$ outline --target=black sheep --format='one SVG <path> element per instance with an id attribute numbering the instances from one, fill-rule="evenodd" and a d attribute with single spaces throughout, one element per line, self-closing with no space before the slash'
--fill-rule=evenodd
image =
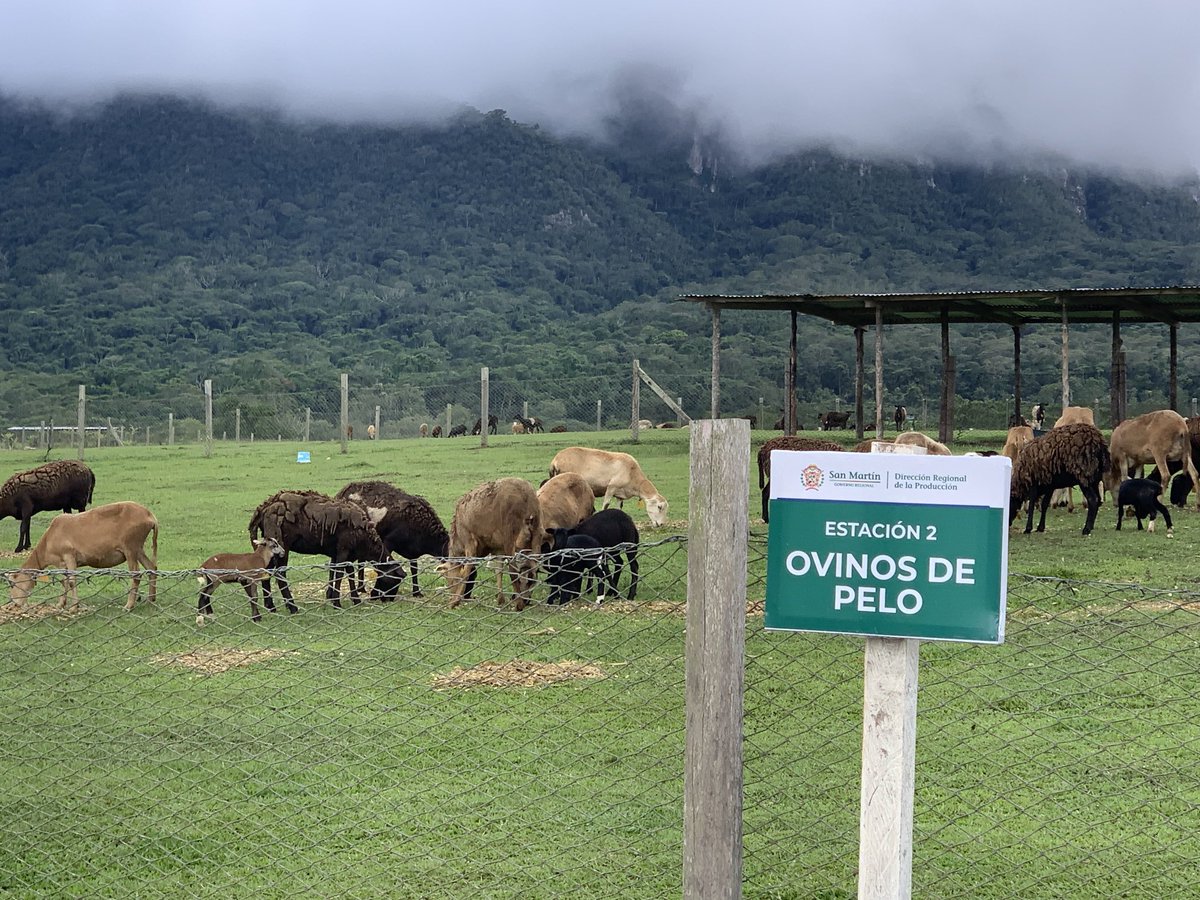
<path id="1" fill-rule="evenodd" d="M 1163 486 L 1157 481 L 1146 478 L 1134 478 L 1123 481 L 1119 486 L 1117 500 L 1117 520 L 1116 529 L 1120 531 L 1126 507 L 1131 507 L 1136 515 L 1138 531 L 1143 529 L 1143 518 L 1149 518 L 1148 530 L 1152 533 L 1155 528 L 1155 519 L 1157 514 L 1161 513 L 1166 524 L 1168 537 L 1173 537 L 1173 526 L 1169 511 L 1159 500 Z"/>
<path id="2" fill-rule="evenodd" d="M 551 605 L 562 605 L 579 598 L 588 591 L 589 581 L 601 600 L 606 573 L 603 566 L 604 552 L 598 540 L 592 536 L 571 533 L 569 529 L 555 528 L 550 531 L 554 535 L 553 550 L 543 558 L 542 564 L 547 570 L 547 583 L 551 590 L 547 602 Z"/>
<path id="3" fill-rule="evenodd" d="M 622 566 L 622 553 L 631 573 L 627 595 L 629 602 L 636 599 L 639 571 L 637 557 L 640 537 L 636 525 L 628 514 L 618 508 L 607 508 L 594 514 L 570 530 L 570 534 L 593 537 L 606 552 L 602 565 L 606 576 L 608 591 L 598 594 L 598 600 L 604 600 L 607 592 L 618 595 L 618 587 Z M 610 559 L 614 566 L 609 568 Z"/>
<path id="4" fill-rule="evenodd" d="M 92 500 L 95 482 L 94 473 L 84 463 L 72 460 L 60 460 L 47 463 L 30 470 L 11 475 L 0 488 L 0 519 L 12 516 L 20 520 L 18 544 L 15 553 L 31 549 L 30 530 L 31 517 L 37 512 L 59 510 L 68 513 L 74 511 L 83 512 Z"/>

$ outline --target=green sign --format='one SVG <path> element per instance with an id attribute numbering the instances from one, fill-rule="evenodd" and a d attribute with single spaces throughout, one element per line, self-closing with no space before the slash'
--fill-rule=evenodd
<path id="1" fill-rule="evenodd" d="M 1007 567 L 1009 461 L 1005 458 L 911 456 L 775 451 L 772 455 L 765 626 L 769 629 L 992 643 L 1003 641 Z"/>

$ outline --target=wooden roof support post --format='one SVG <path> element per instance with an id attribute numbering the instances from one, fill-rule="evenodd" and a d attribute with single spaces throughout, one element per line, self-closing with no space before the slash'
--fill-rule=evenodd
<path id="1" fill-rule="evenodd" d="M 1062 405 L 1064 409 L 1070 405 L 1069 360 L 1069 330 L 1067 304 L 1062 300 L 1061 349 L 1062 397 Z"/>
<path id="2" fill-rule="evenodd" d="M 949 312 L 947 307 L 943 304 L 940 323 L 941 335 L 942 370 L 939 416 L 938 440 L 944 443 L 949 441 L 951 391 L 949 378 L 950 368 Z"/>
<path id="3" fill-rule="evenodd" d="M 1123 393 L 1120 368 L 1121 358 L 1120 316 L 1119 310 L 1114 310 L 1112 316 L 1112 341 L 1110 371 L 1110 407 L 1111 427 L 1115 427 L 1122 419 L 1121 401 Z"/>
<path id="4" fill-rule="evenodd" d="M 715 420 L 719 417 L 720 387 L 719 383 L 720 361 L 720 306 L 709 304 L 712 316 L 712 356 L 711 379 L 711 418 Z"/>
<path id="5" fill-rule="evenodd" d="M 864 360 L 864 329 L 858 325 L 855 329 L 856 353 L 855 391 L 855 409 L 856 433 L 857 439 L 861 441 L 864 436 L 864 379 L 865 375 Z"/>
<path id="6" fill-rule="evenodd" d="M 1178 323 L 1170 323 L 1169 328 L 1169 408 L 1178 411 L 1177 382 L 1178 354 L 1177 340 L 1178 336 Z"/>
<path id="7" fill-rule="evenodd" d="M 797 311 L 793 308 L 790 312 L 790 332 L 789 361 L 787 375 L 785 380 L 786 392 L 784 411 L 785 425 L 785 435 L 794 436 L 797 430 L 796 395 L 797 365 L 798 361 L 797 328 Z"/>
<path id="8" fill-rule="evenodd" d="M 882 331 L 883 321 L 882 305 L 876 305 L 875 312 L 875 424 L 876 439 L 883 439 L 883 394 L 884 390 L 883 379 L 883 335 Z"/>
<path id="9" fill-rule="evenodd" d="M 1013 410 L 1014 424 L 1019 424 L 1021 415 L 1022 405 L 1021 360 L 1021 329 L 1019 325 L 1012 326 L 1013 334 L 1014 358 L 1014 406 Z"/>

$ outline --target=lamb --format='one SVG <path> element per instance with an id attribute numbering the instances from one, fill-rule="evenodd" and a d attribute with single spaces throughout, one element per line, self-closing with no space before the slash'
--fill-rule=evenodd
<path id="1" fill-rule="evenodd" d="M 1100 503 L 1099 485 L 1111 462 L 1109 451 L 1102 434 L 1093 426 L 1077 422 L 1051 430 L 1042 437 L 1029 443 L 1021 450 L 1013 467 L 1010 491 L 1009 523 L 1012 524 L 1024 503 L 1029 502 L 1028 519 L 1024 531 L 1027 535 L 1032 529 L 1034 506 L 1041 500 L 1041 515 L 1037 531 L 1043 533 L 1049 500 L 1055 489 L 1078 485 L 1089 508 L 1082 532 L 1085 536 L 1091 533 Z"/>
<path id="2" fill-rule="evenodd" d="M 424 555 L 444 557 L 448 554 L 448 531 L 426 498 L 409 494 L 391 484 L 381 481 L 363 481 L 349 483 L 335 495 L 335 499 L 352 501 L 361 505 L 374 525 L 389 555 L 394 553 L 408 559 L 412 582 L 412 597 L 423 596 L 419 585 L 417 560 Z M 385 600 L 394 600 L 405 579 L 404 567 L 396 566 L 380 571 L 375 584 L 376 595 Z M 356 572 L 356 582 L 361 579 Z"/>
<path id="3" fill-rule="evenodd" d="M 92 501 L 95 479 L 93 471 L 82 462 L 70 460 L 51 461 L 27 471 L 12 475 L 0 488 L 0 520 L 12 516 L 20 520 L 19 535 L 15 553 L 31 549 L 30 522 L 34 513 L 61 509 L 65 514 L 74 511 L 83 512 Z"/>
<path id="4" fill-rule="evenodd" d="M 447 436 L 451 438 L 461 436 L 465 436 L 467 432 L 466 425 L 460 424 L 452 427 Z"/>
<path id="5" fill-rule="evenodd" d="M 201 586 L 198 603 L 198 616 L 213 615 L 211 597 L 217 586 L 224 583 L 237 583 L 242 585 L 249 599 L 252 621 L 261 621 L 261 615 L 257 604 L 258 582 L 268 580 L 271 574 L 267 567 L 273 558 L 283 555 L 284 549 L 275 539 L 269 538 L 255 541 L 253 551 L 246 553 L 221 553 L 212 555 L 199 566 L 197 580 Z"/>
<path id="6" fill-rule="evenodd" d="M 443 569 L 451 589 L 450 608 L 454 608 L 471 595 L 476 575 L 477 558 L 498 553 L 506 557 L 506 568 L 497 571 L 498 603 L 504 606 L 503 575 L 508 572 L 514 596 L 514 609 L 523 610 L 531 594 L 536 563 L 524 554 L 543 546 L 545 532 L 541 525 L 541 513 L 535 489 L 529 482 L 520 478 L 506 477 L 478 485 L 461 497 L 456 506 L 450 528 L 448 560 Z"/>
<path id="7" fill-rule="evenodd" d="M 842 446 L 832 441 L 794 436 L 782 436 L 768 439 L 760 448 L 757 456 L 763 521 L 769 523 L 769 497 L 770 455 L 773 450 L 814 451 L 845 451 Z"/>
<path id="8" fill-rule="evenodd" d="M 668 501 L 645 475 L 635 458 L 629 454 L 582 447 L 571 447 L 559 451 L 552 460 L 549 471 L 551 477 L 564 472 L 576 472 L 584 477 L 597 497 L 603 496 L 601 508 L 607 508 L 614 499 L 620 501 L 633 498 L 643 500 L 652 525 L 661 526 L 667 522 Z"/>
<path id="9" fill-rule="evenodd" d="M 1002 454 L 1015 462 L 1021 450 L 1025 445 L 1034 440 L 1033 428 L 1024 424 L 1009 428 Z"/>
<path id="10" fill-rule="evenodd" d="M 609 592 L 617 596 L 621 570 L 627 563 L 630 574 L 630 582 L 626 598 L 631 602 L 636 600 L 639 576 L 638 553 L 640 535 L 632 518 L 622 510 L 613 508 L 599 511 L 570 530 L 570 535 L 580 535 L 594 538 L 606 552 L 601 564 L 608 590 L 601 586 L 596 600 L 601 603 Z M 610 560 L 614 567 L 608 568 Z"/>
<path id="11" fill-rule="evenodd" d="M 894 443 L 902 445 L 910 445 L 923 447 L 928 455 L 950 456 L 952 454 L 948 447 L 920 432 L 913 431 L 900 434 L 895 438 Z"/>
<path id="12" fill-rule="evenodd" d="M 1109 444 L 1111 465 L 1104 479 L 1104 487 L 1115 493 L 1121 481 L 1128 477 L 1132 468 L 1154 462 L 1157 468 L 1160 483 L 1166 484 L 1170 477 L 1169 461 L 1181 461 L 1193 483 L 1200 482 L 1192 456 L 1192 443 L 1186 420 L 1174 410 L 1157 410 L 1122 422 L 1114 428 Z M 1200 493 L 1197 493 L 1197 508 L 1200 509 Z"/>
<path id="13" fill-rule="evenodd" d="M 72 598 L 72 608 L 78 608 L 79 600 L 76 585 L 76 570 L 81 566 L 110 568 L 127 561 L 132 577 L 125 610 L 134 609 L 138 596 L 141 576 L 139 565 L 149 572 L 148 601 L 154 603 L 156 596 L 158 522 L 149 509 L 131 501 L 119 501 L 77 513 L 68 513 L 54 518 L 20 569 L 9 574 L 12 601 L 19 606 L 31 594 L 38 572 L 48 569 L 65 569 L 63 594 L 58 606 L 65 607 L 68 595 Z M 148 556 L 144 549 L 145 539 L 153 534 L 152 553 Z"/>
<path id="14" fill-rule="evenodd" d="M 1143 530 L 1142 518 L 1149 518 L 1148 531 L 1154 533 L 1156 514 L 1161 513 L 1166 524 L 1168 537 L 1173 537 L 1173 526 L 1169 511 L 1159 500 L 1163 486 L 1158 482 L 1143 478 L 1126 479 L 1120 484 L 1117 496 L 1117 520 L 1116 529 L 1120 531 L 1126 506 L 1131 507 L 1136 518 L 1138 530 Z"/>
<path id="15" fill-rule="evenodd" d="M 545 480 L 536 492 L 541 510 L 543 527 L 548 531 L 555 528 L 572 528 L 593 514 L 595 510 L 595 496 L 591 487 L 584 477 L 575 472 L 565 472 Z"/>
<path id="16" fill-rule="evenodd" d="M 568 528 L 547 529 L 553 536 L 552 550 L 543 556 L 542 564 L 548 569 L 547 581 L 550 591 L 547 602 L 551 605 L 563 605 L 587 593 L 589 584 L 598 592 L 597 602 L 603 601 L 603 588 L 605 573 L 602 564 L 604 553 L 598 540 L 592 536 L 581 534 L 572 534 Z"/>
<path id="17" fill-rule="evenodd" d="M 335 499 L 317 492 L 304 490 L 291 491 L 285 490 L 272 495 L 255 510 L 249 522 L 249 533 L 252 542 L 260 536 L 275 539 L 283 548 L 283 553 L 272 560 L 276 583 L 290 614 L 298 611 L 285 573 L 290 552 L 327 555 L 332 561 L 325 596 L 339 608 L 341 582 L 352 562 L 378 563 L 385 569 L 389 555 L 375 527 L 362 507 L 350 501 Z M 271 612 L 275 609 L 269 581 L 264 584 L 264 604 Z M 352 578 L 350 588 L 351 599 L 357 604 L 361 599 Z"/>

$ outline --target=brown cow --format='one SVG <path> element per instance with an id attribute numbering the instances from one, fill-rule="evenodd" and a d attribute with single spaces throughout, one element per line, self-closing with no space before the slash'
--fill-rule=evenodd
<path id="1" fill-rule="evenodd" d="M 68 595 L 72 598 L 72 608 L 78 608 L 79 600 L 76 585 L 76 570 L 81 566 L 110 568 L 127 561 L 132 577 L 125 609 L 132 610 L 137 600 L 140 582 L 140 565 L 149 572 L 148 601 L 154 602 L 156 593 L 158 522 L 149 509 L 134 502 L 120 501 L 77 513 L 69 513 L 55 517 L 20 569 L 9 574 L 12 601 L 19 605 L 31 594 L 38 572 L 48 569 L 65 569 L 63 594 L 58 606 L 65 607 Z M 152 554 L 148 557 L 144 549 L 146 537 L 153 534 Z"/>

